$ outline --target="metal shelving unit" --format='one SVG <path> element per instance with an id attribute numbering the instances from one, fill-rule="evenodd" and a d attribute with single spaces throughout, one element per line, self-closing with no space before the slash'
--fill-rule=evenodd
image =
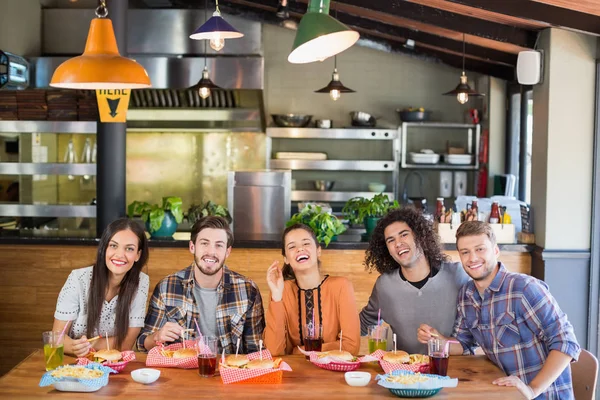
<path id="1" fill-rule="evenodd" d="M 398 198 L 399 148 L 398 129 L 383 129 L 379 128 L 367 129 L 362 128 L 350 129 L 289 128 L 271 127 L 267 129 L 267 167 L 277 169 L 288 169 L 294 171 L 353 171 L 386 172 L 392 173 L 393 191 L 385 193 L 394 199 Z M 392 145 L 392 159 L 386 160 L 303 160 L 271 159 L 272 139 L 311 139 L 385 141 L 390 141 Z M 292 190 L 292 201 L 317 201 L 344 202 L 353 197 L 364 197 L 369 198 L 378 193 L 359 191 L 328 191 L 306 190 Z"/>
<path id="2" fill-rule="evenodd" d="M 66 134 L 97 134 L 97 123 L 92 121 L 0 121 L 0 134 L 22 134 L 43 133 Z M 9 162 L 0 162 L 0 175 L 56 175 L 95 176 L 97 171 L 96 163 L 83 163 Z M 96 218 L 96 205 L 38 204 L 0 204 L 0 215 L 19 217 L 75 217 Z"/>
<path id="3" fill-rule="evenodd" d="M 481 125 L 477 124 L 448 123 L 438 122 L 403 122 L 400 129 L 401 151 L 401 167 L 405 169 L 454 170 L 479 170 L 479 153 L 481 130 Z M 407 150 L 407 146 L 409 131 L 418 128 L 459 129 L 466 130 L 467 138 L 467 148 L 468 154 L 474 155 L 474 160 L 473 164 L 467 165 L 443 163 L 433 164 L 414 164 L 408 163 Z"/>

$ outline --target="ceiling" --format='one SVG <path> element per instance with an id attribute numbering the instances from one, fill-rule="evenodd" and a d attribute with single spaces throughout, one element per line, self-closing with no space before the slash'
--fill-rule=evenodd
<path id="1" fill-rule="evenodd" d="M 362 43 L 386 51 L 403 53 L 461 68 L 464 36 L 466 57 L 465 69 L 513 81 L 518 51 L 534 48 L 540 31 L 549 27 L 557 27 L 600 36 L 600 0 L 342 0 L 332 1 L 330 14 L 361 33 Z M 275 14 L 279 0 L 218 0 L 222 12 L 268 23 L 285 25 Z M 206 0 L 129 0 L 130 8 L 204 8 Z M 97 0 L 39 0 L 43 7 L 95 7 Z M 308 0 L 289 0 L 290 20 L 298 22 L 306 11 Z M 407 39 L 414 41 L 414 48 L 405 47 Z M 209 0 L 210 7 L 214 7 L 214 0 Z"/>

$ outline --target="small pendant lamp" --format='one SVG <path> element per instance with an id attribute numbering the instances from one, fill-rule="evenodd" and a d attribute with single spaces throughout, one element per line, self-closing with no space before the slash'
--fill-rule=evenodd
<path id="1" fill-rule="evenodd" d="M 355 91 L 351 89 L 344 86 L 341 82 L 339 78 L 339 74 L 337 70 L 337 54 L 334 58 L 334 69 L 332 75 L 332 79 L 327 86 L 315 91 L 315 93 L 329 93 L 332 100 L 337 101 L 341 97 L 341 93 L 355 93 Z"/>
<path id="2" fill-rule="evenodd" d="M 481 93 L 480 93 L 470 88 L 467 81 L 467 77 L 465 73 L 465 35 L 463 32 L 463 57 L 462 62 L 463 66 L 462 70 L 462 74 L 460 78 L 460 83 L 451 91 L 442 94 L 456 96 L 457 100 L 460 104 L 464 104 L 468 102 L 469 96 L 478 97 L 486 95 Z"/>
<path id="3" fill-rule="evenodd" d="M 225 39 L 232 39 L 244 37 L 244 34 L 240 32 L 227 22 L 221 15 L 218 4 L 218 0 L 216 0 L 216 9 L 211 18 L 207 20 L 204 24 L 194 31 L 189 37 L 195 40 L 209 40 L 210 46 L 214 51 L 220 51 L 225 45 Z M 208 1 L 206 1 L 206 8 L 208 4 Z"/>
<path id="4" fill-rule="evenodd" d="M 120 56 L 111 20 L 107 18 L 108 12 L 105 0 L 100 0 L 95 12 L 97 18 L 92 19 L 84 51 L 82 55 L 70 59 L 62 63 L 55 71 L 50 82 L 50 86 L 59 88 L 92 90 L 99 89 L 138 89 L 151 87 L 150 79 L 145 69 L 134 60 Z"/>
<path id="5" fill-rule="evenodd" d="M 203 70 L 201 79 L 191 88 L 197 90 L 200 97 L 204 99 L 208 98 L 211 94 L 212 89 L 220 89 L 220 87 L 213 83 L 209 76 L 209 71 L 207 67 L 206 56 L 206 41 L 205 44 L 205 65 Z"/>

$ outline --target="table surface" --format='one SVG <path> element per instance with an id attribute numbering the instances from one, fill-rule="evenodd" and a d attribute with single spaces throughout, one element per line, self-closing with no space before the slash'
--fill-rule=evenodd
<path id="1" fill-rule="evenodd" d="M 282 358 L 292 367 L 293 371 L 284 373 L 282 384 L 223 384 L 220 377 L 205 378 L 199 377 L 195 369 L 186 370 L 171 368 L 161 368 L 161 377 L 151 385 L 144 385 L 133 381 L 129 373 L 136 369 L 145 367 L 146 354 L 136 352 L 136 360 L 129 363 L 120 374 L 111 374 L 109 384 L 96 392 L 85 393 L 62 392 L 55 390 L 53 386 L 39 387 L 39 382 L 44 372 L 44 360 L 42 351 L 38 349 L 0 379 L 0 397 L 8 399 L 33 399 L 42 396 L 67 398 L 108 397 L 134 399 L 167 398 L 174 396 L 185 398 L 209 397 L 218 398 L 259 398 L 263 399 L 298 398 L 312 396 L 316 398 L 339 399 L 351 398 L 355 399 L 370 398 L 377 396 L 395 398 L 388 390 L 378 385 L 374 379 L 376 375 L 384 373 L 377 363 L 366 363 L 361 365 L 360 371 L 370 372 L 373 379 L 366 387 L 350 387 L 345 383 L 344 373 L 325 370 L 313 365 L 302 356 L 286 356 Z M 502 372 L 484 356 L 452 356 L 449 361 L 449 376 L 460 380 L 457 388 L 443 388 L 434 398 L 439 399 L 523 399 L 520 393 L 514 387 L 499 387 L 491 383 L 494 379 L 504 376 Z M 73 358 L 65 356 L 65 363 L 75 363 Z"/>

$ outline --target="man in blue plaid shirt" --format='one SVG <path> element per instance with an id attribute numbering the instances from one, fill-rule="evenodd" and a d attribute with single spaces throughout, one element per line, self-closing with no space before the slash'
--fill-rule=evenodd
<path id="1" fill-rule="evenodd" d="M 462 223 L 456 234 L 458 252 L 465 270 L 472 280 L 463 286 L 459 293 L 457 318 L 454 335 L 461 345 L 451 345 L 450 354 L 473 353 L 474 348 L 479 345 L 491 361 L 504 371 L 507 376 L 493 381 L 496 385 L 515 386 L 527 399 L 574 399 L 570 362 L 578 359 L 581 350 L 574 334 L 572 326 L 543 282 L 527 275 L 508 272 L 504 265 L 497 261 L 499 251 L 493 231 L 487 222 L 471 221 Z M 437 330 L 422 324 L 418 331 L 419 340 L 426 343 L 432 334 L 438 334 Z"/>
<path id="2" fill-rule="evenodd" d="M 265 325 L 262 299 L 257 285 L 251 280 L 228 269 L 225 262 L 231 251 L 233 242 L 233 235 L 227 222 L 223 217 L 209 216 L 198 220 L 192 228 L 189 250 L 194 255 L 194 262 L 189 267 L 166 277 L 158 283 L 153 293 L 143 328 L 137 340 L 138 349 L 148 351 L 160 342 L 168 344 L 182 340 L 182 332 L 200 330 L 203 336 L 218 338 L 219 353 L 223 350 L 228 354 L 236 352 L 236 343 L 240 340 L 239 354 L 257 352 Z"/>

